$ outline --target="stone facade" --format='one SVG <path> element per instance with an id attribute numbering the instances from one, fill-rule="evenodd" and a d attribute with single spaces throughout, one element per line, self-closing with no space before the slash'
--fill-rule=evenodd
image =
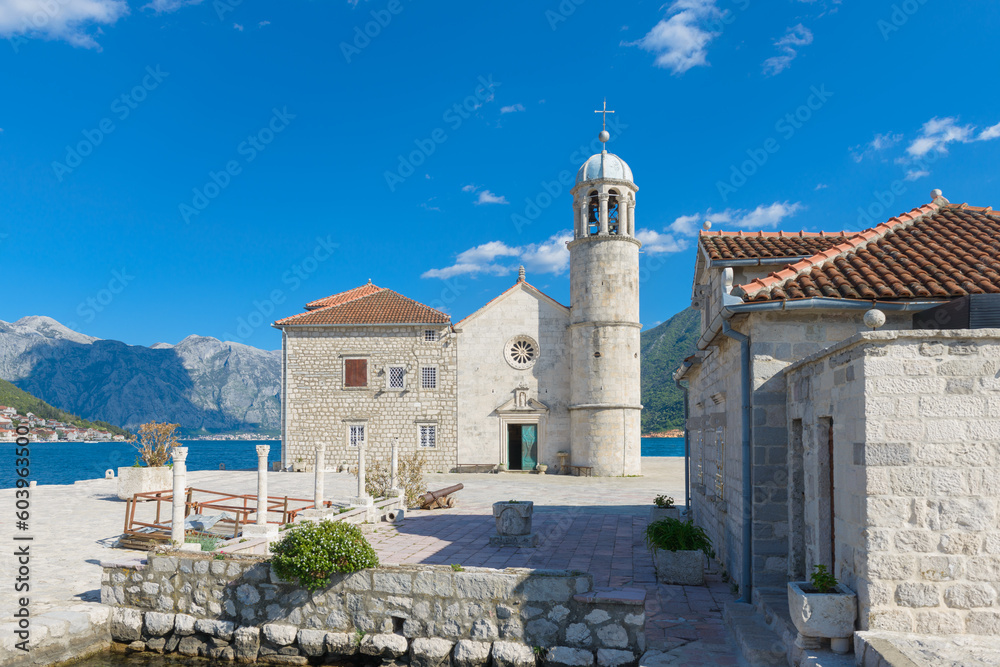
<path id="1" fill-rule="evenodd" d="M 1000 580 L 1000 380 L 1000 330 L 969 331 L 889 331 L 859 334 L 795 365 L 785 372 L 789 389 L 788 416 L 792 445 L 789 488 L 804 491 L 804 502 L 791 508 L 790 576 L 799 578 L 817 564 L 831 565 L 839 578 L 858 593 L 860 629 L 942 635 L 1000 635 L 1000 607 L 997 587 Z"/>
<path id="2" fill-rule="evenodd" d="M 525 282 L 519 283 L 483 308 L 458 323 L 455 328 L 458 338 L 458 383 L 459 464 L 509 464 L 507 443 L 507 424 L 538 424 L 538 462 L 552 466 L 557 465 L 556 451 L 570 451 L 569 416 L 570 351 L 568 330 L 569 309 L 546 296 Z M 514 338 L 522 335 L 531 337 L 538 345 L 538 359 L 528 368 L 517 368 L 506 360 L 505 348 Z M 526 393 L 523 405 L 516 401 L 519 388 Z"/>
<path id="3" fill-rule="evenodd" d="M 470 652 L 483 654 L 477 664 L 485 664 L 492 651 L 515 659 L 526 650 L 533 666 L 532 646 L 572 649 L 605 666 L 634 664 L 645 649 L 643 591 L 594 592 L 591 575 L 577 572 L 473 568 L 458 572 L 447 566 L 393 566 L 334 576 L 329 587 L 312 593 L 274 577 L 267 563 L 252 559 L 223 561 L 194 555 L 190 557 L 151 555 L 147 566 L 105 568 L 101 601 L 112 606 L 111 636 L 120 643 L 143 642 L 140 648 L 225 659 L 270 661 L 271 656 L 288 656 L 293 664 L 305 664 L 308 657 L 348 658 L 359 654 L 374 658 L 410 659 L 411 664 L 422 664 L 426 653 L 440 653 L 432 664 L 446 664 L 450 654 L 458 665 Z"/>
<path id="4" fill-rule="evenodd" d="M 457 344 L 449 327 L 439 325 L 361 326 L 335 327 L 286 327 L 283 333 L 284 366 L 283 463 L 311 469 L 314 464 L 316 447 L 325 442 L 327 469 L 342 463 L 357 463 L 357 448 L 350 445 L 350 425 L 364 425 L 368 460 L 388 461 L 393 440 L 397 440 L 401 457 L 418 450 L 426 457 L 428 471 L 448 471 L 456 465 L 458 446 L 457 419 Z M 368 387 L 362 388 L 345 387 L 345 360 L 349 358 L 367 358 Z M 404 367 L 404 389 L 389 388 L 389 370 L 393 365 Z M 437 426 L 434 447 L 420 446 L 420 425 Z M 422 388 L 422 368 L 435 368 L 436 388 Z M 428 329 L 438 334 L 433 341 L 424 340 Z"/>

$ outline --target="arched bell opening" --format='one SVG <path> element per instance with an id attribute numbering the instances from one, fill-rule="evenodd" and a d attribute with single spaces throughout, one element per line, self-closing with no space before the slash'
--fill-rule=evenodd
<path id="1" fill-rule="evenodd" d="M 613 189 L 611 190 L 608 205 L 608 233 L 611 235 L 618 235 L 625 232 L 622 228 L 620 224 L 621 217 L 620 212 L 620 204 L 621 200 L 618 191 Z"/>
<path id="2" fill-rule="evenodd" d="M 587 226 L 586 230 L 589 235 L 599 235 L 601 225 L 600 216 L 600 203 L 598 194 L 596 190 L 592 190 L 588 195 L 588 204 L 587 208 L 588 214 Z"/>

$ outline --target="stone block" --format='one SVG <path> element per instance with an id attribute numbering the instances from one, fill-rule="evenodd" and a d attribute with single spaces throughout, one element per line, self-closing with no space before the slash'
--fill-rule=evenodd
<path id="1" fill-rule="evenodd" d="M 910 610 L 898 609 L 880 609 L 869 612 L 869 630 L 882 630 L 892 632 L 903 632 L 908 633 L 913 631 L 914 621 L 913 615 Z"/>
<path id="2" fill-rule="evenodd" d="M 609 624 L 598 628 L 597 633 L 598 638 L 603 646 L 611 648 L 624 648 L 628 646 L 628 633 L 622 626 L 615 624 Z"/>
<path id="3" fill-rule="evenodd" d="M 413 585 L 412 589 L 414 594 L 423 595 L 431 595 L 445 597 L 451 596 L 453 592 L 452 574 L 446 572 L 430 570 L 416 573 L 413 578 Z"/>
<path id="4" fill-rule="evenodd" d="M 551 648 L 545 653 L 544 664 L 551 667 L 591 667 L 594 663 L 594 655 L 590 650 L 559 646 Z"/>
<path id="5" fill-rule="evenodd" d="M 940 636 L 964 633 L 964 627 L 961 616 L 953 612 L 933 611 L 920 611 L 915 613 L 915 632 L 919 634 L 928 634 Z"/>
<path id="6" fill-rule="evenodd" d="M 637 656 L 630 651 L 603 648 L 597 650 L 597 663 L 599 667 L 631 667 L 637 664 Z"/>
<path id="7" fill-rule="evenodd" d="M 231 640 L 236 626 L 233 622 L 210 619 L 197 619 L 195 623 L 195 630 L 202 633 L 227 641 Z"/>
<path id="8" fill-rule="evenodd" d="M 375 572 L 372 576 L 372 584 L 373 590 L 387 593 L 408 595 L 412 593 L 413 583 L 412 577 L 409 573 L 403 572 Z"/>
<path id="9" fill-rule="evenodd" d="M 937 588 L 934 584 L 916 583 L 908 583 L 900 583 L 896 588 L 895 597 L 896 603 L 904 607 L 937 607 L 940 603 L 940 596 Z"/>
<path id="10" fill-rule="evenodd" d="M 297 641 L 298 647 L 302 654 L 308 657 L 321 657 L 326 651 L 326 647 L 325 643 L 326 635 L 325 631 L 310 629 L 299 629 L 297 635 Z"/>
<path id="11" fill-rule="evenodd" d="M 979 554 L 982 542 L 982 536 L 978 533 L 971 533 L 954 532 L 941 534 L 938 547 L 939 551 L 948 554 L 974 556 Z"/>
<path id="12" fill-rule="evenodd" d="M 966 619 L 966 632 L 970 634 L 981 635 L 986 635 L 994 637 L 1000 636 L 1000 612 L 994 611 L 970 611 Z"/>
<path id="13" fill-rule="evenodd" d="M 207 654 L 207 644 L 195 635 L 189 635 L 183 637 L 178 644 L 177 651 L 182 655 L 190 657 L 194 657 Z"/>
<path id="14" fill-rule="evenodd" d="M 477 640 L 491 640 L 498 637 L 498 631 L 496 626 L 491 620 L 484 618 L 480 618 L 473 623 L 470 632 L 471 638 Z"/>
<path id="15" fill-rule="evenodd" d="M 163 637 L 154 637 L 146 641 L 146 650 L 157 653 L 163 653 L 167 640 Z"/>
<path id="16" fill-rule="evenodd" d="M 492 645 L 488 642 L 481 642 L 469 640 L 459 640 L 455 645 L 453 653 L 453 658 L 452 662 L 455 667 L 482 667 L 488 663 Z"/>
<path id="17" fill-rule="evenodd" d="M 238 601 L 243 605 L 248 606 L 256 604 L 261 599 L 256 587 L 250 584 L 242 584 L 236 588 L 236 596 Z"/>
<path id="18" fill-rule="evenodd" d="M 679 551 L 675 552 L 658 549 L 653 552 L 653 557 L 656 571 L 657 581 L 661 583 L 698 586 L 704 584 L 704 567 L 705 555 L 700 551 Z"/>
<path id="19" fill-rule="evenodd" d="M 251 626 L 238 627 L 234 632 L 234 638 L 233 645 L 235 657 L 242 662 L 255 660 L 257 656 L 260 646 L 260 632 L 259 628 Z"/>
<path id="20" fill-rule="evenodd" d="M 295 642 L 298 633 L 298 629 L 295 625 L 270 623 L 264 625 L 262 628 L 265 639 L 272 644 L 278 646 L 288 646 Z"/>
<path id="21" fill-rule="evenodd" d="M 536 663 L 536 659 L 532 648 L 524 644 L 512 642 L 498 641 L 493 644 L 491 652 L 492 663 L 493 667 L 535 667 Z"/>
<path id="22" fill-rule="evenodd" d="M 964 571 L 963 565 L 961 559 L 953 557 L 937 556 L 926 556 L 921 558 L 920 563 L 918 568 L 920 576 L 925 580 L 938 582 L 955 580 L 962 576 Z"/>
<path id="23" fill-rule="evenodd" d="M 153 637 L 163 637 L 170 633 L 174 627 L 174 621 L 175 615 L 155 612 L 146 612 L 144 621 L 145 625 L 146 635 Z"/>
<path id="24" fill-rule="evenodd" d="M 564 602 L 569 600 L 575 593 L 574 581 L 570 577 L 550 576 L 534 576 L 523 581 L 521 592 L 527 602 Z"/>
<path id="25" fill-rule="evenodd" d="M 526 641 L 532 645 L 547 646 L 551 646 L 557 639 L 559 628 L 557 624 L 545 618 L 538 618 L 530 621 L 525 625 L 524 629 Z"/>
<path id="26" fill-rule="evenodd" d="M 592 639 L 591 631 L 587 625 L 583 623 L 574 623 L 569 625 L 566 631 L 566 642 L 572 646 L 590 646 Z"/>
<path id="27" fill-rule="evenodd" d="M 174 632 L 180 636 L 185 636 L 194 634 L 195 630 L 195 617 L 185 614 L 177 614 L 175 617 L 174 628 Z"/>
<path id="28" fill-rule="evenodd" d="M 966 578 L 971 581 L 1000 582 L 1000 557 L 993 555 L 982 555 L 968 558 L 964 561 L 966 569 Z"/>
<path id="29" fill-rule="evenodd" d="M 992 607 L 996 603 L 997 593 L 992 585 L 984 583 L 977 584 L 956 584 L 944 589 L 944 603 L 949 607 L 957 609 L 968 609 Z"/>
<path id="30" fill-rule="evenodd" d="M 435 638 L 415 638 L 410 647 L 410 667 L 449 667 L 451 655 L 454 643 L 445 639 Z"/>
<path id="31" fill-rule="evenodd" d="M 118 642 L 125 643 L 141 640 L 143 621 L 142 614 L 138 609 L 122 608 L 114 608 L 111 613 L 109 629 L 112 639 Z"/>
<path id="32" fill-rule="evenodd" d="M 463 598 L 483 601 L 490 600 L 505 600 L 511 597 L 518 580 L 514 576 L 500 573 L 465 572 L 455 573 L 453 581 L 456 596 Z"/>
<path id="33" fill-rule="evenodd" d="M 362 640 L 360 646 L 360 652 L 365 655 L 387 659 L 394 660 L 406 655 L 408 648 L 408 644 L 406 638 L 395 634 L 374 634 L 372 635 L 366 635 Z"/>
<path id="34" fill-rule="evenodd" d="M 327 651 L 334 656 L 345 657 L 356 655 L 359 649 L 359 643 L 357 634 L 347 633 L 326 633 L 325 638 L 325 646 Z"/>

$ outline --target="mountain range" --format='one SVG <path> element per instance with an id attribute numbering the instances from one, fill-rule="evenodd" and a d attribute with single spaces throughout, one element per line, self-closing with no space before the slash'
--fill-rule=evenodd
<path id="1" fill-rule="evenodd" d="M 193 334 L 175 345 L 158 343 L 149 347 L 128 345 L 119 341 L 98 339 L 72 330 L 49 317 L 29 316 L 12 323 L 0 321 L 0 377 L 57 408 L 89 420 L 98 420 L 133 430 L 140 424 L 151 421 L 178 423 L 186 434 L 241 431 L 275 433 L 280 427 L 280 353 Z M 685 357 L 693 353 L 700 330 L 700 314 L 689 308 L 641 335 L 642 401 L 645 407 L 642 417 L 643 433 L 656 432 L 683 426 L 682 396 L 670 376 Z"/>
<path id="2" fill-rule="evenodd" d="M 131 429 L 151 420 L 178 423 L 186 433 L 249 430 L 275 432 L 280 426 L 280 352 L 262 350 L 242 344 L 193 335 L 174 345 L 159 343 L 149 347 L 128 345 L 119 341 L 99 339 L 73 331 L 51 318 L 31 315 L 11 323 L 0 321 L 0 377 L 54 406 L 90 420 L 99 420 Z"/>

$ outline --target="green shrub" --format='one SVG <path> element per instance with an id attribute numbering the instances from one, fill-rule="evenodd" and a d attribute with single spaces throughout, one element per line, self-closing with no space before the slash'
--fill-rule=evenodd
<path id="1" fill-rule="evenodd" d="M 674 498 L 664 495 L 658 495 L 654 500 L 654 504 L 656 507 L 669 509 L 674 507 Z"/>
<path id="2" fill-rule="evenodd" d="M 420 507 L 422 495 L 427 492 L 427 486 L 423 478 L 426 461 L 422 453 L 414 451 L 410 456 L 399 456 L 398 463 L 398 486 L 403 491 L 406 507 Z M 367 462 L 366 469 L 366 493 L 374 498 L 382 498 L 387 497 L 391 486 L 391 474 L 389 462 L 379 459 Z M 356 475 L 356 465 L 352 468 Z"/>
<path id="3" fill-rule="evenodd" d="M 812 585 L 819 593 L 824 594 L 828 593 L 834 590 L 838 584 L 837 579 L 827 569 L 825 565 L 820 564 L 814 567 L 814 571 L 810 577 L 810 581 Z"/>
<path id="4" fill-rule="evenodd" d="M 304 588 L 313 590 L 325 587 L 333 573 L 348 573 L 367 568 L 378 567 L 378 556 L 358 527 L 352 524 L 324 520 L 319 523 L 304 522 L 289 529 L 278 543 L 273 544 L 271 564 L 278 576 L 287 580 L 297 579 Z"/>
<path id="5" fill-rule="evenodd" d="M 668 551 L 691 551 L 698 550 L 702 551 L 711 558 L 715 555 L 711 545 L 711 540 L 700 526 L 695 525 L 692 521 L 683 522 L 673 518 L 666 518 L 647 525 L 645 536 L 647 547 L 651 550 L 662 549 Z"/>

